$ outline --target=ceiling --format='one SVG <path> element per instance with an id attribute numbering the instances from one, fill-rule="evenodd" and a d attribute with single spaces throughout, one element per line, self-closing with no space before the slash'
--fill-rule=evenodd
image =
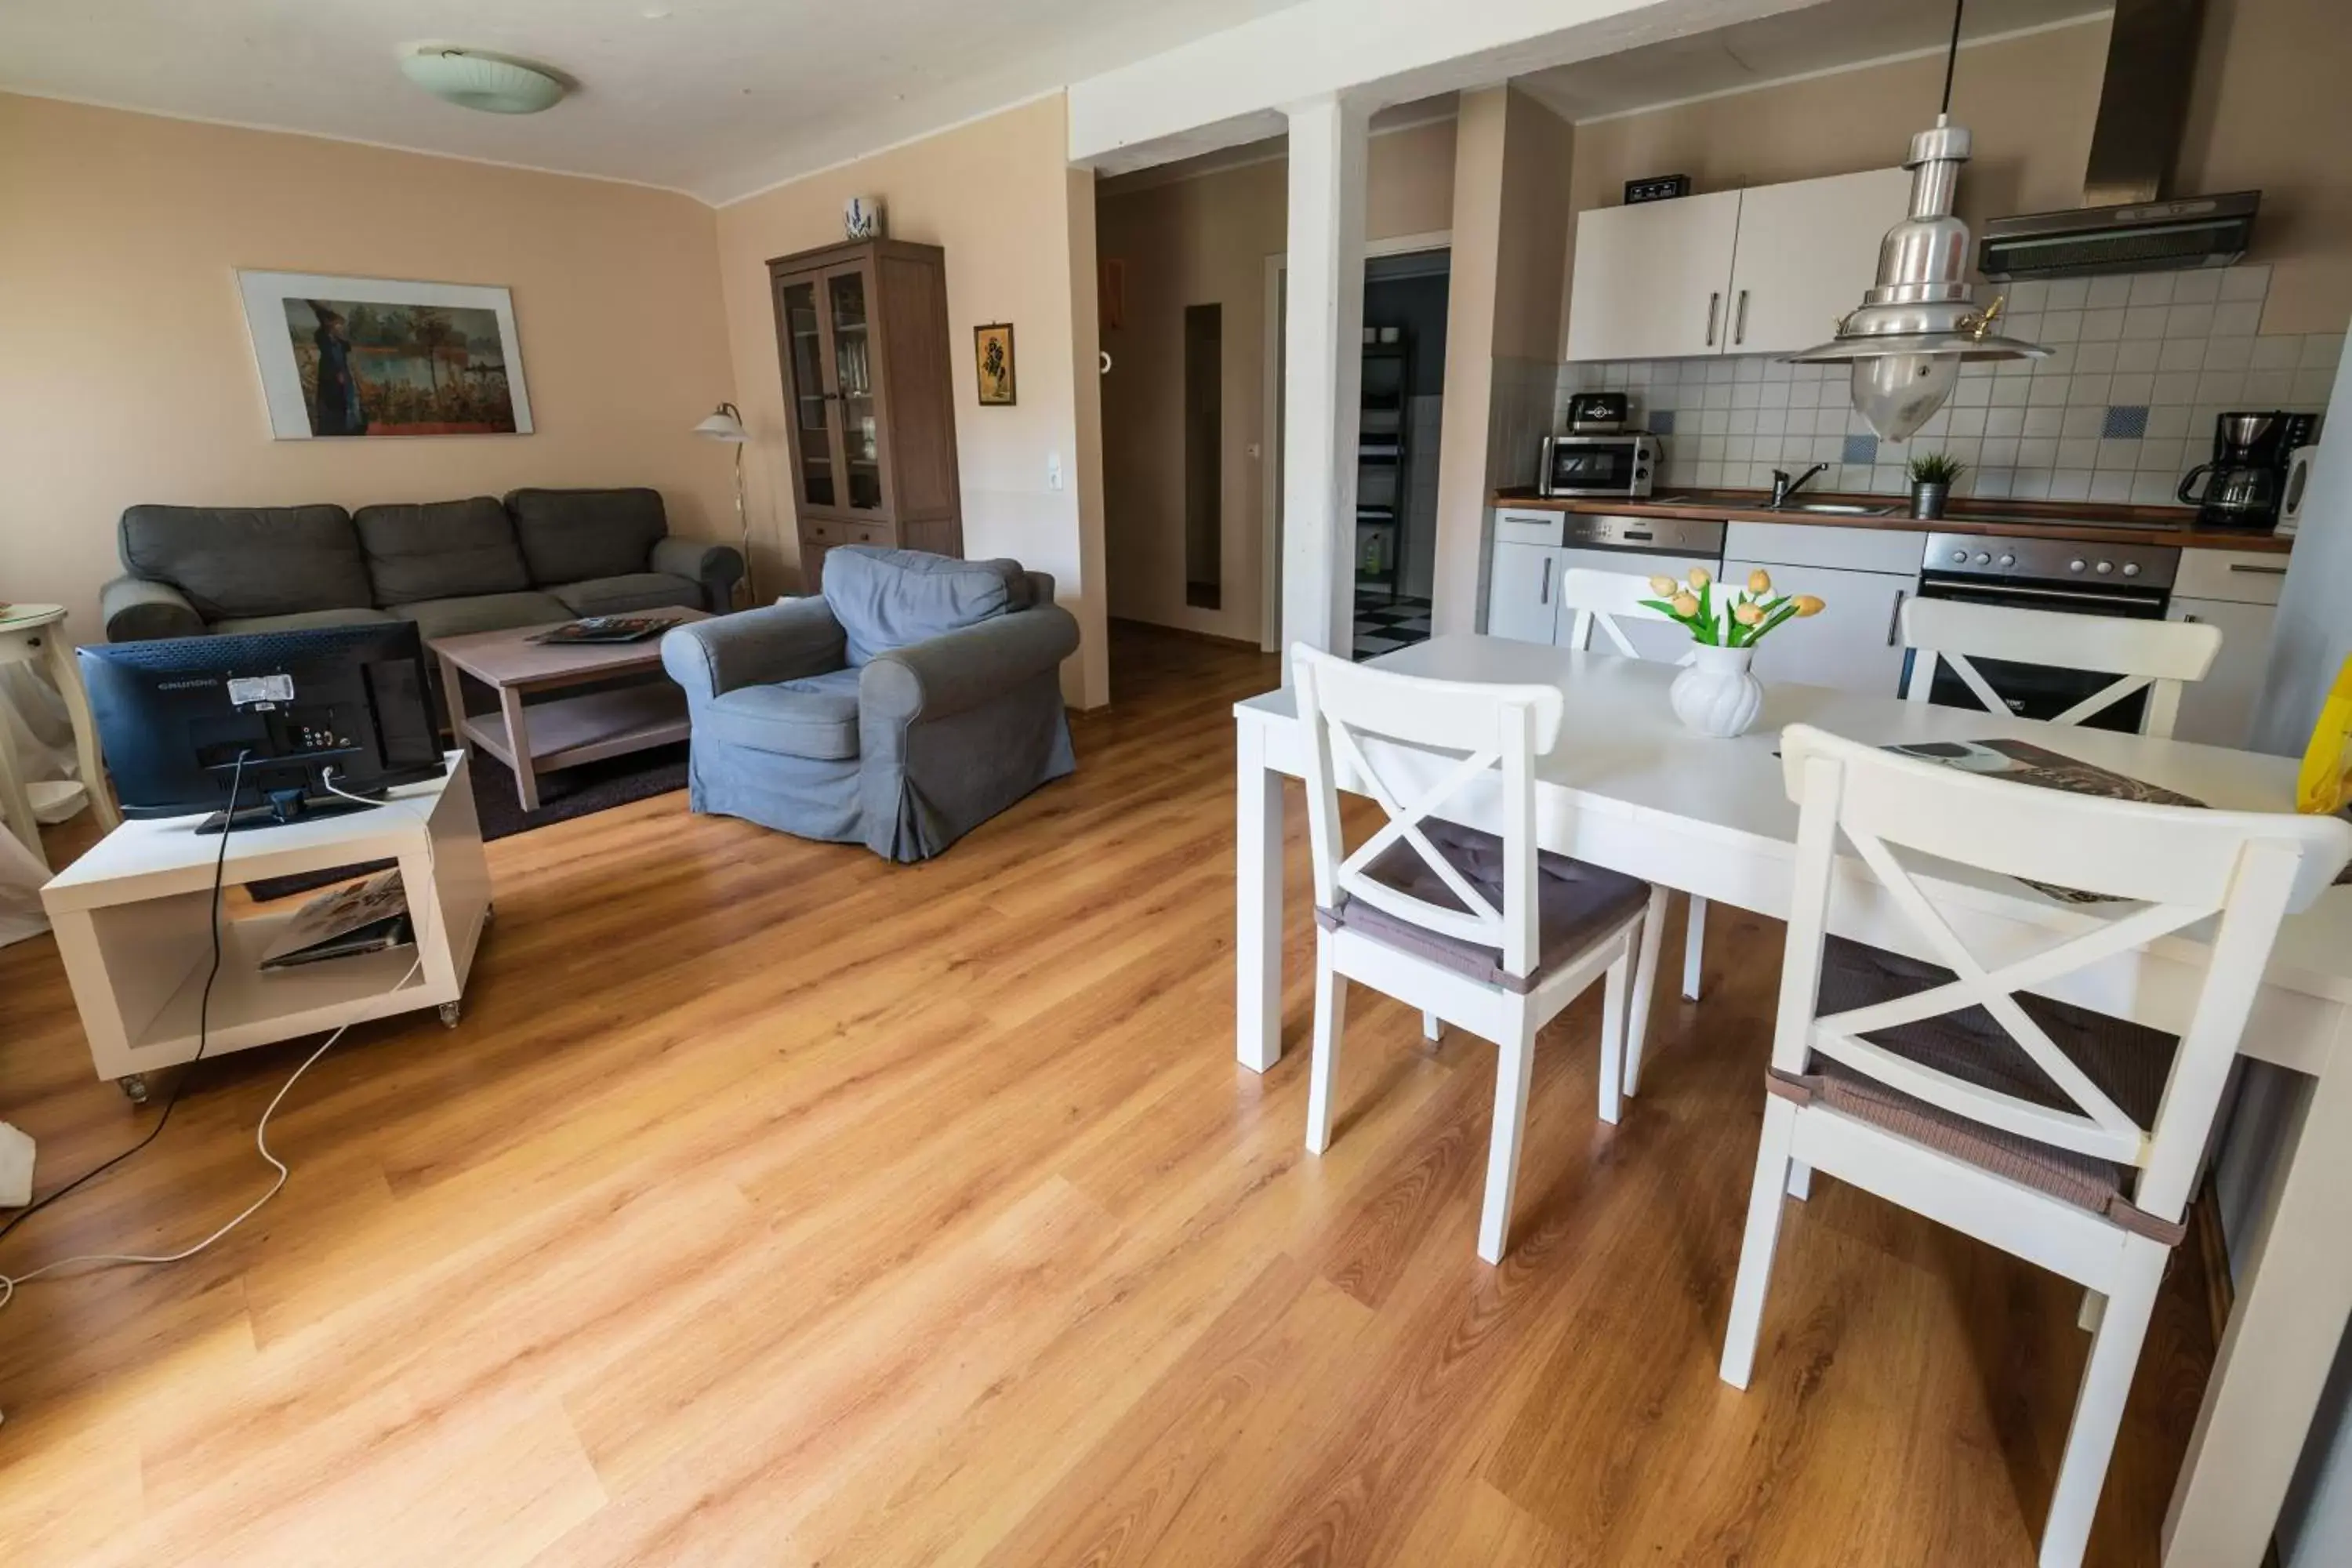
<path id="1" fill-rule="evenodd" d="M 667 186 L 719 203 L 1036 95 L 1288 5 L 1290 0 L 9 0 L 0 6 L 0 89 L 192 118 L 300 132 Z M 540 115 L 503 116 L 465 110 L 430 98 L 400 75 L 397 56 L 423 42 L 474 47 L 540 63 L 576 84 L 567 100 Z"/>
<path id="2" fill-rule="evenodd" d="M 1825 0 L 1815 5 L 1524 76 L 1515 81 L 1568 119 L 1583 120 L 1706 96 L 1923 49 L 1944 47 L 1950 37 L 1952 0 Z M 2108 13 L 2110 0 L 1969 0 L 1964 15 L 1963 41 Z"/>

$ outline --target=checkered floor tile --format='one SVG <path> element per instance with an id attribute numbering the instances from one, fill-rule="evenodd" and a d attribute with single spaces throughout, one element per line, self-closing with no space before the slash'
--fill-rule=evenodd
<path id="1" fill-rule="evenodd" d="M 1393 600 L 1382 593 L 1359 593 L 1355 612 L 1352 656 L 1360 661 L 1425 640 L 1430 635 L 1430 603 L 1426 599 L 1401 596 Z"/>

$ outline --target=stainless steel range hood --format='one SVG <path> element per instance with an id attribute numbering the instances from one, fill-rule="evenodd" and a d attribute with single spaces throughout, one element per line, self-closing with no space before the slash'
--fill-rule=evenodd
<path id="1" fill-rule="evenodd" d="M 1985 225 L 1978 247 L 1978 268 L 1990 279 L 2001 280 L 2226 266 L 2242 257 L 2250 242 L 2259 191 L 2175 199 L 2167 190 L 2177 157 L 2201 19 L 2202 0 L 2116 0 L 2082 208 L 1994 219 Z"/>

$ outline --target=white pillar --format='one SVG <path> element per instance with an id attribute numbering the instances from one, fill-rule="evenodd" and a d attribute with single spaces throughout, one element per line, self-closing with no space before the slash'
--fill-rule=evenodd
<path id="1" fill-rule="evenodd" d="M 1282 630 L 1285 650 L 1299 641 L 1345 657 L 1352 642 L 1357 447 L 1360 394 L 1368 109 L 1336 94 L 1288 107 L 1287 300 L 1286 305 Z"/>

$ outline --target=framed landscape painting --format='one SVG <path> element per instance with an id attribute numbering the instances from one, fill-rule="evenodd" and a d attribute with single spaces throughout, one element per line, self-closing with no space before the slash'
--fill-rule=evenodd
<path id="1" fill-rule="evenodd" d="M 496 287 L 240 270 L 238 279 L 274 437 L 280 439 L 529 433 L 532 430 L 509 290 Z"/>

